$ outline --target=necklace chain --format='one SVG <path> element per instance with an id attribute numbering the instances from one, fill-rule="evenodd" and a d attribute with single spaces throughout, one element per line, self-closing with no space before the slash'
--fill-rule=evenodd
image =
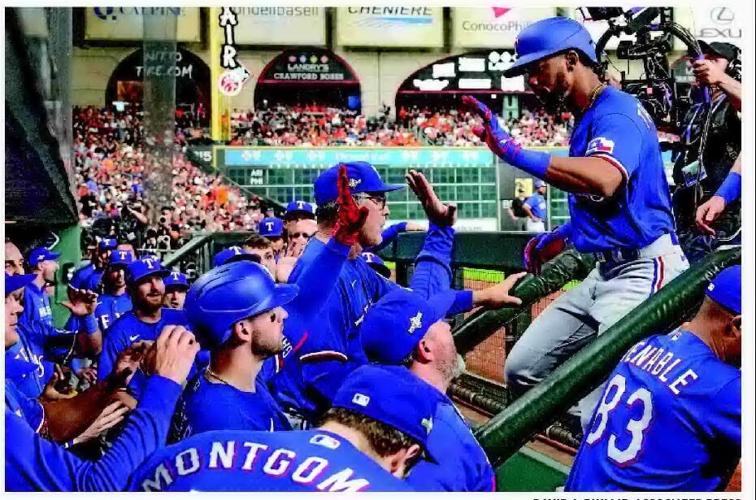
<path id="1" fill-rule="evenodd" d="M 208 367 L 206 370 L 206 374 L 215 379 L 229 386 L 234 387 L 231 383 L 226 380 L 215 373 Z"/>
<path id="2" fill-rule="evenodd" d="M 605 83 L 600 83 L 592 90 L 589 99 L 589 104 L 586 106 L 586 110 L 590 108 L 594 103 L 597 98 L 606 87 L 608 85 Z"/>

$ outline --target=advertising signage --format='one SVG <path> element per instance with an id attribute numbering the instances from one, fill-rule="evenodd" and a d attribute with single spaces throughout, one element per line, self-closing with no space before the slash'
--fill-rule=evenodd
<path id="1" fill-rule="evenodd" d="M 85 40 L 135 41 L 143 41 L 144 15 L 168 15 L 176 17 L 176 40 L 180 42 L 199 42 L 201 30 L 200 25 L 200 8 L 192 7 L 86 7 L 85 12 Z M 166 39 L 173 38 L 174 33 L 165 33 Z"/>
<path id="2" fill-rule="evenodd" d="M 439 7 L 415 6 L 354 6 L 352 7 L 338 7 L 336 15 L 336 44 L 344 46 L 420 48 L 437 48 L 443 46 L 443 9 Z"/>
<path id="3" fill-rule="evenodd" d="M 266 83 L 298 82 L 317 83 L 333 82 L 346 83 L 357 83 L 356 78 L 351 69 L 338 57 L 328 50 L 315 47 L 292 49 L 285 51 L 279 55 L 262 71 L 260 81 Z"/>
<path id="4" fill-rule="evenodd" d="M 326 41 L 325 16 L 325 8 L 320 7 L 254 6 L 252 7 L 234 7 L 239 23 L 236 30 L 235 43 L 241 45 L 325 45 Z"/>
<path id="5" fill-rule="evenodd" d="M 556 12 L 554 8 L 517 8 L 495 7 L 465 7 L 452 9 L 452 27 L 453 45 L 457 47 L 470 48 L 514 48 L 514 43 L 517 36 L 528 25 L 538 20 L 554 16 Z"/>

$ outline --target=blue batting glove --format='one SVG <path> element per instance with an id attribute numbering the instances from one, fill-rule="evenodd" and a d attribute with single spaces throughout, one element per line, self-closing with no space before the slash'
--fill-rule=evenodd
<path id="1" fill-rule="evenodd" d="M 473 132 L 484 140 L 494 154 L 509 164 L 541 179 L 545 180 L 546 174 L 551 158 L 549 154 L 536 151 L 524 150 L 500 125 L 498 120 L 487 106 L 472 96 L 462 96 L 462 104 L 471 109 L 483 119 L 484 127 L 474 129 Z"/>

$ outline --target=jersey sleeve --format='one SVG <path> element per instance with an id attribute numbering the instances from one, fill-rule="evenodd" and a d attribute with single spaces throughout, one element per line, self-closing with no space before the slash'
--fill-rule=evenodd
<path id="1" fill-rule="evenodd" d="M 451 227 L 440 227 L 431 223 L 421 251 L 415 259 L 415 270 L 410 282 L 410 288 L 421 295 L 426 299 L 439 292 L 447 290 L 451 287 L 452 272 L 449 264 L 451 259 L 455 234 L 455 230 Z"/>
<path id="2" fill-rule="evenodd" d="M 102 350 L 99 357 L 97 370 L 98 376 L 98 380 L 101 381 L 108 377 L 114 368 L 117 357 L 121 350 L 125 348 L 119 331 L 113 331 L 112 328 L 108 335 L 104 335 Z"/>
<path id="3" fill-rule="evenodd" d="M 588 143 L 585 156 L 602 158 L 620 171 L 626 181 L 640 165 L 641 153 L 644 142 L 642 133 L 637 123 L 625 114 L 614 113 L 598 117 L 593 125 L 591 139 Z"/>
<path id="4" fill-rule="evenodd" d="M 154 451 L 165 444 L 171 414 L 180 393 L 180 386 L 174 382 L 159 376 L 152 376 L 146 395 L 127 419 L 127 424 L 110 449 L 100 460 L 94 462 L 83 460 L 59 446 L 38 436 L 21 418 L 6 410 L 5 416 L 6 456 L 6 489 L 10 491 L 118 491 L 123 490 L 131 473 Z"/>

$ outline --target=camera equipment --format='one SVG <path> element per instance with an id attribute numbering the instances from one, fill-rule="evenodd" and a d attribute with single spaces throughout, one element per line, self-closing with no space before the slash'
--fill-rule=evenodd
<path id="1" fill-rule="evenodd" d="M 167 223 L 167 219 L 166 216 L 162 216 L 159 218 L 159 222 L 161 225 L 165 225 Z"/>
<path id="2" fill-rule="evenodd" d="M 622 12 L 621 8 L 586 8 L 591 20 L 607 20 L 609 27 L 596 43 L 596 51 L 601 73 L 605 74 L 610 64 L 604 49 L 613 37 L 632 35 L 633 40 L 624 39 L 619 42 L 616 53 L 616 59 L 629 61 L 634 60 L 641 61 L 644 69 L 644 78 L 635 80 L 628 79 L 625 71 L 621 71 L 621 83 L 623 90 L 634 95 L 639 99 L 651 116 L 659 129 L 679 130 L 683 118 L 690 104 L 688 96 L 691 84 L 677 82 L 669 66 L 667 56 L 672 50 L 674 38 L 680 39 L 687 46 L 690 53 L 695 56 L 701 56 L 701 51 L 697 41 L 689 31 L 672 21 L 672 8 L 651 7 L 647 8 L 635 8 Z"/>

